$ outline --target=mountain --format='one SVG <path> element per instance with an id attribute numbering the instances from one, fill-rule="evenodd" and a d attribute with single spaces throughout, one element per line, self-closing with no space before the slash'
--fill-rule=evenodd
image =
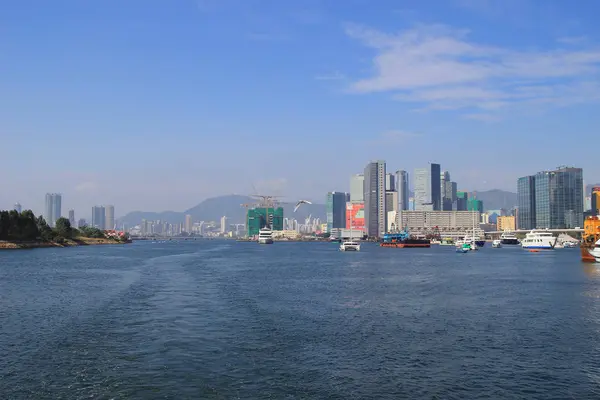
<path id="1" fill-rule="evenodd" d="M 210 198 L 203 201 L 197 205 L 183 212 L 166 211 L 162 212 L 147 212 L 137 211 L 131 212 L 118 220 L 120 224 L 124 223 L 128 226 L 133 226 L 139 224 L 143 219 L 150 220 L 157 220 L 166 221 L 170 223 L 182 223 L 185 219 L 185 215 L 191 214 L 193 221 L 220 221 L 222 216 L 228 216 L 228 223 L 245 223 L 246 215 L 246 208 L 242 207 L 242 204 L 256 204 L 256 199 L 251 197 L 239 195 L 228 195 Z M 295 214 L 293 211 L 295 203 L 280 203 L 284 210 L 284 217 L 291 218 L 295 218 L 301 222 L 310 215 L 314 218 L 320 218 L 323 222 L 325 219 L 325 204 L 303 204 Z"/>
<path id="2" fill-rule="evenodd" d="M 486 191 L 476 192 L 476 199 L 483 201 L 483 206 L 485 210 L 498 210 L 503 208 L 509 210 L 517 206 L 517 194 L 512 192 L 505 191 L 497 189 Z"/>

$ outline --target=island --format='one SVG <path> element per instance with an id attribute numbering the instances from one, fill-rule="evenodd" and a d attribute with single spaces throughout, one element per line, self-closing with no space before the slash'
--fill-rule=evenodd
<path id="1" fill-rule="evenodd" d="M 62 217 L 57 220 L 54 227 L 50 227 L 42 216 L 36 217 L 31 210 L 26 210 L 20 213 L 15 210 L 9 211 L 0 211 L 0 250 L 7 249 L 27 249 L 49 247 L 68 247 L 86 245 L 102 245 L 131 243 L 128 233 L 111 230 L 101 230 L 97 228 L 85 226 L 77 228 L 72 227 L 70 221 L 66 218 Z"/>

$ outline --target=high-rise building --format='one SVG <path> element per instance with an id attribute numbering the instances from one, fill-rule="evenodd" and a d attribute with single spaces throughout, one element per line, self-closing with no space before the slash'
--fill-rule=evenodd
<path id="1" fill-rule="evenodd" d="M 565 167 L 561 167 L 552 171 L 544 171 L 540 172 L 535 175 L 535 209 L 536 227 L 541 229 L 548 228 L 552 229 L 573 228 L 583 225 L 583 210 L 584 202 L 583 179 L 583 173 L 581 168 Z"/>
<path id="2" fill-rule="evenodd" d="M 270 226 L 272 230 L 277 231 L 283 230 L 283 225 L 284 213 L 282 207 L 269 207 L 267 208 L 262 206 L 260 207 L 252 208 L 248 209 L 246 222 L 247 232 L 248 236 L 253 236 L 258 235 L 260 229 L 264 228 L 266 226 Z"/>
<path id="3" fill-rule="evenodd" d="M 188 213 L 185 217 L 185 221 L 184 228 L 185 232 L 190 233 L 192 233 L 193 222 L 192 221 L 192 216 L 189 214 Z"/>
<path id="4" fill-rule="evenodd" d="M 457 186 L 456 182 L 452 182 L 448 171 L 443 171 L 440 177 L 441 203 L 441 207 L 443 211 L 451 211 L 456 208 L 457 194 Z"/>
<path id="5" fill-rule="evenodd" d="M 113 205 L 106 205 L 105 208 L 105 227 L 104 229 L 110 230 L 115 229 L 114 207 Z"/>
<path id="6" fill-rule="evenodd" d="M 385 195 L 386 197 L 385 202 L 385 206 L 386 212 L 394 211 L 398 211 L 399 204 L 398 197 L 398 192 L 396 191 L 386 191 Z"/>
<path id="7" fill-rule="evenodd" d="M 18 212 L 19 213 L 23 212 L 22 211 L 22 207 L 21 204 L 17 202 L 17 203 L 14 204 L 14 210 Z"/>
<path id="8" fill-rule="evenodd" d="M 93 227 L 101 230 L 105 230 L 106 228 L 105 219 L 106 215 L 104 206 L 95 206 L 93 207 L 92 208 L 92 216 L 91 227 Z"/>
<path id="9" fill-rule="evenodd" d="M 87 223 L 85 219 L 82 218 L 78 220 L 77 227 L 80 228 L 81 228 L 87 225 Z"/>
<path id="10" fill-rule="evenodd" d="M 57 220 L 62 217 L 61 204 L 62 196 L 59 194 L 54 194 L 53 197 L 52 201 L 53 209 L 53 222 L 52 226 L 55 226 Z"/>
<path id="11" fill-rule="evenodd" d="M 456 207 L 456 211 L 467 211 L 468 203 L 468 193 L 463 191 L 458 191 L 457 194 Z"/>
<path id="12" fill-rule="evenodd" d="M 326 212 L 328 232 L 331 232 L 332 229 L 341 228 L 345 228 L 346 224 L 346 211 L 347 193 L 343 192 L 328 192 L 326 200 Z"/>
<path id="13" fill-rule="evenodd" d="M 364 174 L 365 227 L 367 236 L 376 237 L 384 236 L 387 226 L 387 213 L 385 207 L 385 189 L 386 167 L 385 161 L 380 160 L 371 162 L 365 167 Z"/>
<path id="14" fill-rule="evenodd" d="M 574 228 L 583 224 L 584 193 L 583 184 L 583 173 L 581 168 L 565 167 L 560 167 L 555 170 L 538 172 L 536 175 L 519 178 L 517 182 L 518 200 L 518 211 L 517 224 L 520 229 L 546 228 L 553 229 Z"/>
<path id="15" fill-rule="evenodd" d="M 432 163 L 426 168 L 417 168 L 414 173 L 415 209 L 418 210 L 440 211 L 442 197 L 440 177 L 441 177 L 440 166 L 439 164 Z"/>
<path id="16" fill-rule="evenodd" d="M 70 209 L 68 213 L 68 218 L 70 223 L 72 227 L 75 227 L 75 213 L 73 209 Z"/>
<path id="17" fill-rule="evenodd" d="M 535 181 L 534 176 L 526 176 L 518 179 L 517 182 L 517 194 L 518 214 L 516 224 L 519 229 L 528 230 L 536 228 L 536 214 Z"/>
<path id="18" fill-rule="evenodd" d="M 223 234 L 227 232 L 227 218 L 226 216 L 222 216 L 221 218 L 220 225 L 220 232 Z"/>
<path id="19" fill-rule="evenodd" d="M 61 218 L 61 195 L 56 193 L 47 193 L 45 199 L 45 207 L 44 218 L 49 226 L 54 227 L 57 219 Z"/>
<path id="20" fill-rule="evenodd" d="M 590 210 L 591 208 L 592 215 L 596 215 L 600 214 L 600 187 L 593 187 L 592 189 L 590 205 Z"/>
<path id="21" fill-rule="evenodd" d="M 409 210 L 409 179 L 407 171 L 402 170 L 398 170 L 396 173 L 396 189 L 398 193 L 398 211 L 405 210 Z"/>
<path id="22" fill-rule="evenodd" d="M 354 203 L 364 203 L 364 174 L 356 174 L 351 177 L 350 182 L 350 201 Z"/>
<path id="23" fill-rule="evenodd" d="M 385 190 L 388 191 L 396 191 L 396 187 L 395 176 L 391 173 L 386 173 L 385 184 Z"/>

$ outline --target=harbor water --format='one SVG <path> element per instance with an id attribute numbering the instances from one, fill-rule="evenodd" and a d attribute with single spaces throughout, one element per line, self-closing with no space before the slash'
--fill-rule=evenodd
<path id="1" fill-rule="evenodd" d="M 129 245 L 0 252 L 0 399 L 497 399 L 600 399 L 600 271 L 595 265 L 581 263 L 578 248 L 529 253 L 517 247 L 491 248 L 490 242 L 481 251 L 457 254 L 452 246 L 434 246 L 428 249 L 391 249 L 364 242 L 360 252 L 343 253 L 332 243 L 277 243 L 265 246 L 246 242 L 201 240 L 163 243 L 137 242 Z"/>

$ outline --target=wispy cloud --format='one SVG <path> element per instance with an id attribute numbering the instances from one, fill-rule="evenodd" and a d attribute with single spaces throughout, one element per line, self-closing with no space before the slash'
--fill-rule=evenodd
<path id="1" fill-rule="evenodd" d="M 317 80 L 342 80 L 346 78 L 343 74 L 338 71 L 335 71 L 335 72 L 328 74 L 319 75 L 314 78 Z"/>
<path id="2" fill-rule="evenodd" d="M 600 48 L 592 47 L 574 50 L 522 51 L 479 44 L 469 40 L 469 31 L 457 30 L 441 25 L 425 25 L 395 34 L 389 34 L 357 25 L 350 25 L 346 31 L 349 36 L 358 40 L 375 51 L 373 76 L 353 82 L 350 89 L 357 93 L 391 92 L 396 100 L 418 104 L 427 109 L 457 110 L 462 109 L 497 111 L 515 104 L 533 103 L 558 106 L 600 100 L 596 91 L 600 81 Z"/>

